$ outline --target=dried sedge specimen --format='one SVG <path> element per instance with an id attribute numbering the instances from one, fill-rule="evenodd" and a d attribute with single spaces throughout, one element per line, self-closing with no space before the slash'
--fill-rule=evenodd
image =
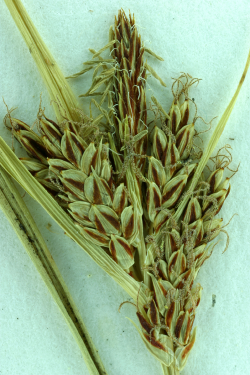
<path id="1" fill-rule="evenodd" d="M 85 116 L 79 111 L 82 121 L 74 122 L 67 119 L 67 114 L 63 123 L 56 123 L 47 118 L 41 106 L 38 115 L 39 136 L 25 123 L 12 117 L 9 111 L 5 122 L 30 156 L 20 159 L 30 172 L 54 197 L 73 219 L 82 236 L 100 247 L 133 278 L 141 283 L 141 289 L 148 294 L 148 303 L 142 307 L 137 304 L 137 315 L 141 327 L 140 334 L 150 352 L 162 363 L 165 374 L 178 374 L 184 367 L 195 341 L 196 329 L 192 330 L 197 306 L 200 301 L 202 288 L 198 283 L 193 284 L 204 261 L 210 257 L 214 246 L 212 242 L 223 230 L 223 219 L 216 217 L 230 191 L 229 178 L 224 178 L 224 170 L 230 165 L 231 157 L 228 145 L 213 158 L 214 166 L 212 171 L 200 175 L 198 179 L 193 178 L 202 153 L 193 140 L 199 136 L 194 126 L 198 115 L 190 116 L 188 88 L 199 81 L 186 74 L 175 80 L 172 87 L 173 103 L 167 113 L 153 96 L 149 109 L 155 114 L 152 122 L 147 119 L 148 110 L 146 104 L 146 81 L 149 74 L 165 85 L 145 59 L 146 52 L 159 59 L 157 55 L 143 46 L 132 16 L 127 17 L 121 10 L 114 26 L 110 29 L 109 43 L 99 51 L 90 50 L 93 54 L 92 60 L 85 63 L 83 71 L 67 78 L 73 78 L 93 69 L 93 79 L 91 87 L 83 96 L 99 96 L 99 101 L 91 100 L 101 113 L 95 118 Z M 110 50 L 109 58 L 102 58 L 101 53 Z"/>

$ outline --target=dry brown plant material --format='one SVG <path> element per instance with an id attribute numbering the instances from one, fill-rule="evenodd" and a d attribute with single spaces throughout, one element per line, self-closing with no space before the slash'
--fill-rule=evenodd
<path id="1" fill-rule="evenodd" d="M 108 44 L 98 52 L 91 50 L 93 58 L 85 63 L 86 69 L 68 78 L 75 78 L 93 69 L 93 80 L 91 86 L 81 97 L 98 95 L 99 101 L 91 100 L 101 113 L 95 118 L 82 115 L 82 121 L 72 121 L 59 102 L 64 121 L 56 123 L 46 117 L 44 110 L 40 107 L 37 121 L 39 134 L 31 130 L 28 125 L 13 117 L 10 110 L 7 115 L 6 124 L 28 153 L 29 157 L 21 159 L 22 163 L 36 179 L 73 220 L 78 232 L 86 242 L 86 247 L 68 224 L 68 234 L 86 249 L 91 242 L 95 249 L 99 248 L 105 263 L 105 267 L 96 254 L 91 256 L 135 299 L 140 328 L 137 328 L 148 349 L 161 362 L 164 374 L 177 375 L 183 369 L 195 341 L 196 330 L 193 326 L 197 307 L 200 301 L 202 288 L 195 280 L 202 265 L 211 255 L 215 245 L 213 241 L 223 230 L 223 219 L 216 217 L 230 191 L 229 178 L 224 178 L 224 170 L 230 166 L 231 158 L 227 146 L 209 161 L 211 155 L 230 115 L 245 77 L 250 61 L 249 55 L 242 77 L 234 96 L 218 124 L 206 149 L 197 148 L 195 140 L 199 135 L 195 129 L 197 111 L 192 116 L 190 109 L 189 89 L 199 81 L 184 73 L 173 82 L 173 103 L 168 111 L 153 97 L 151 107 L 156 117 L 149 121 L 146 100 L 146 81 L 149 74 L 156 78 L 163 85 L 163 81 L 145 60 L 146 52 L 159 59 L 156 54 L 144 47 L 136 27 L 134 17 L 125 15 L 121 10 L 110 31 Z M 3 155 L 1 161 L 13 176 L 18 167 L 8 165 Z M 34 196 L 34 191 L 27 186 L 28 177 L 25 172 L 25 181 L 20 183 Z M 204 167 L 214 161 L 213 169 L 207 174 Z M 120 277 L 113 274 L 111 269 L 115 264 Z M 108 58 L 100 57 L 106 50 L 111 51 Z M 10 159 L 17 164 L 12 154 Z"/>

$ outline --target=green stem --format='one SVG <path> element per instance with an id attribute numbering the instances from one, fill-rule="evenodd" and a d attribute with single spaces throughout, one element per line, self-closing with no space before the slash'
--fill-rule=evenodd
<path id="1" fill-rule="evenodd" d="M 171 365 L 168 367 L 162 364 L 162 367 L 163 375 L 180 375 L 180 374 L 179 370 L 178 370 Z"/>
<path id="2" fill-rule="evenodd" d="M 78 102 L 62 72 L 58 66 L 54 58 L 43 41 L 22 3 L 20 0 L 4 0 L 15 23 L 23 37 L 44 81 L 52 102 L 58 121 L 62 121 L 64 119 L 62 115 L 66 115 L 69 120 L 80 121 L 80 118 L 78 114 L 74 109 L 79 107 Z M 60 110 L 58 104 L 63 107 L 61 111 Z"/>
<path id="3" fill-rule="evenodd" d="M 0 207 L 8 219 L 32 261 L 36 267 L 52 296 L 59 308 L 71 331 L 81 351 L 90 374 L 93 375 L 108 375 L 103 365 L 97 350 L 94 345 L 85 325 L 65 283 L 46 245 L 31 215 L 23 201 L 19 193 L 8 174 L 0 166 Z"/>
<path id="4" fill-rule="evenodd" d="M 121 268 L 115 261 L 98 246 L 86 240 L 78 231 L 69 215 L 61 208 L 55 200 L 42 186 L 30 173 L 12 151 L 2 138 L 0 136 L 0 164 L 27 192 L 32 197 L 37 201 L 70 237 L 106 272 L 136 301 L 138 300 L 139 305 L 145 305 L 147 302 L 147 290 L 144 288 Z"/>
<path id="5" fill-rule="evenodd" d="M 177 221 L 179 220 L 192 193 L 196 187 L 198 181 L 200 176 L 204 169 L 213 151 L 216 146 L 223 131 L 231 113 L 235 104 L 241 88 L 245 79 L 249 67 L 250 61 L 250 52 L 249 52 L 246 64 L 242 75 L 236 90 L 231 100 L 223 114 L 219 122 L 216 127 L 199 163 L 197 168 L 187 195 L 183 200 L 180 205 L 173 218 Z"/>

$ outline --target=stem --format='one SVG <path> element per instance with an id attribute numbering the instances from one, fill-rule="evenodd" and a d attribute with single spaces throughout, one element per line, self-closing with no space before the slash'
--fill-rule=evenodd
<path id="1" fill-rule="evenodd" d="M 58 204 L 54 199 L 30 173 L 12 151 L 2 138 L 0 136 L 0 164 L 26 191 L 34 199 L 38 202 L 68 235 L 106 272 L 136 301 L 138 297 L 139 305 L 144 306 L 147 302 L 147 290 L 139 283 L 130 276 L 100 247 L 86 240 L 77 230 L 72 220 L 69 216 Z"/>
<path id="2" fill-rule="evenodd" d="M 8 219 L 28 254 L 48 288 L 52 296 L 59 308 L 71 331 L 81 351 L 86 364 L 91 375 L 108 375 L 103 365 L 97 350 L 94 345 L 85 325 L 65 283 L 35 223 L 32 217 L 10 177 L 0 166 L 0 207 Z"/>
<path id="3" fill-rule="evenodd" d="M 130 165 L 126 173 L 127 182 L 127 186 L 131 197 L 133 198 L 136 197 L 136 200 L 132 202 L 134 207 L 135 212 L 139 217 L 139 236 L 140 242 L 137 248 L 139 255 L 139 270 L 142 276 L 142 279 L 145 285 L 148 287 L 150 282 L 150 278 L 148 274 L 148 270 L 146 269 L 142 269 L 145 267 L 146 255 L 146 249 L 143 230 L 142 212 L 138 212 L 142 210 L 141 194 L 140 190 L 139 183 L 135 174 L 131 166 L 132 165 Z M 126 152 L 125 155 L 126 157 Z"/>
<path id="4" fill-rule="evenodd" d="M 229 104 L 223 114 L 213 133 L 201 159 L 199 163 L 196 171 L 192 180 L 192 182 L 188 192 L 188 195 L 184 198 L 174 216 L 174 220 L 178 221 L 192 193 L 196 187 L 198 181 L 200 176 L 204 169 L 214 149 L 217 144 L 231 113 L 236 102 L 237 98 L 246 76 L 249 67 L 250 61 L 250 52 L 249 52 L 244 70 L 236 90 Z"/>
<path id="5" fill-rule="evenodd" d="M 80 117 L 74 109 L 79 107 L 78 102 L 63 74 L 52 55 L 46 46 L 30 18 L 25 8 L 20 0 L 5 0 L 5 2 L 15 23 L 23 37 L 44 81 L 52 101 L 53 107 L 58 120 L 58 121 L 63 120 L 62 114 L 67 116 L 68 120 L 79 121 Z M 63 109 L 61 112 L 57 104 L 58 103 Z"/>
<path id="6" fill-rule="evenodd" d="M 142 216 L 140 219 L 140 228 L 139 232 L 140 244 L 138 247 L 138 249 L 140 256 L 140 268 L 145 267 L 146 261 L 146 249 L 143 231 L 143 227 Z M 145 270 L 142 270 L 144 284 L 148 287 L 149 287 L 150 283 L 150 277 L 147 269 L 143 269 Z"/>
<path id="7" fill-rule="evenodd" d="M 180 375 L 180 374 L 179 370 L 176 369 L 171 365 L 168 367 L 162 364 L 162 367 L 163 375 Z"/>

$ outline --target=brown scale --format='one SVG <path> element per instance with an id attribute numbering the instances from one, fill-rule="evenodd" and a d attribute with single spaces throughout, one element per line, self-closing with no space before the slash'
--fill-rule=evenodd
<path id="1" fill-rule="evenodd" d="M 47 123 L 43 122 L 43 127 L 47 127 L 45 128 L 51 133 L 54 138 L 56 138 L 59 143 L 61 142 L 62 134 L 58 134 L 57 128 L 53 129 L 53 127 L 48 125 Z M 43 128 L 41 128 L 42 132 L 45 136 L 47 136 L 45 132 L 44 133 Z"/>
<path id="2" fill-rule="evenodd" d="M 183 118 L 180 122 L 179 129 L 180 129 L 188 124 L 189 114 L 189 106 L 187 106 L 187 107 L 184 114 Z M 185 99 L 185 101 L 188 101 L 188 99 Z"/>
<path id="3" fill-rule="evenodd" d="M 152 322 L 152 323 L 154 326 L 158 324 L 159 323 L 158 320 L 158 316 L 157 311 L 158 313 L 154 299 L 152 299 L 152 301 L 150 303 L 149 308 L 149 312 L 150 318 Z"/>
<path id="4" fill-rule="evenodd" d="M 37 180 L 41 183 L 48 193 L 54 197 L 56 197 L 58 193 L 58 190 L 54 190 L 51 188 L 50 188 L 43 183 L 44 182 Z"/>
<path id="5" fill-rule="evenodd" d="M 87 174 L 89 175 L 91 171 L 91 167 L 93 167 L 95 170 L 97 160 L 98 152 L 98 148 L 92 158 L 91 165 L 90 163 L 89 168 L 87 172 L 88 172 Z"/>
<path id="6" fill-rule="evenodd" d="M 142 327 L 149 335 L 151 331 L 152 333 L 153 326 L 154 325 L 152 325 L 143 317 L 141 313 L 137 312 L 137 316 Z"/>
<path id="7" fill-rule="evenodd" d="M 79 167 L 78 163 L 75 156 L 75 153 L 72 147 L 68 137 L 66 135 L 66 151 L 68 160 L 73 163 L 76 167 Z M 83 152 L 82 149 L 81 151 Z"/>
<path id="8" fill-rule="evenodd" d="M 149 343 L 156 348 L 160 349 L 166 352 L 168 352 L 168 350 L 163 346 L 165 345 L 163 345 L 152 336 L 152 334 L 150 335 L 144 334 L 144 336 Z"/>
<path id="9" fill-rule="evenodd" d="M 40 142 L 38 142 L 29 137 L 27 133 L 27 136 L 22 134 L 21 137 L 21 139 L 19 135 L 19 140 L 20 142 L 30 154 L 34 156 L 42 162 L 43 162 L 43 158 L 42 160 L 39 155 L 43 156 L 41 157 L 47 158 L 48 156 L 52 157 L 54 156 L 49 154 L 47 149 L 46 148 L 42 143 L 42 141 Z M 24 140 L 26 139 L 29 143 L 29 146 Z"/>
<path id="10" fill-rule="evenodd" d="M 115 210 L 119 217 L 120 217 L 120 216 L 122 212 L 125 207 L 125 204 L 126 194 L 124 189 L 122 192 L 122 194 L 119 207 L 117 207 L 119 208 Z"/>
<path id="11" fill-rule="evenodd" d="M 73 186 L 75 187 L 82 192 L 84 192 L 84 183 L 79 181 L 68 178 L 64 178 L 65 181 L 69 183 Z M 65 186 L 64 184 L 64 188 L 67 189 L 69 189 Z"/>
<path id="12" fill-rule="evenodd" d="M 194 317 L 192 318 L 191 319 L 189 315 L 188 320 L 187 327 L 184 339 L 185 344 L 186 343 L 189 337 L 191 330 L 193 326 L 194 321 Z"/>
<path id="13" fill-rule="evenodd" d="M 97 241 L 101 242 L 105 245 L 107 244 L 105 238 L 101 237 L 103 236 L 98 236 L 98 232 L 94 233 L 86 227 L 83 227 L 87 234 L 93 238 L 94 239 L 99 240 Z"/>
<path id="14" fill-rule="evenodd" d="M 165 276 L 161 269 L 160 268 L 159 263 L 156 268 L 158 273 L 159 280 L 161 279 L 165 281 L 169 281 L 168 280 Z M 167 293 L 166 291 L 161 284 L 160 282 L 159 285 L 164 295 L 165 297 Z"/>
<path id="15" fill-rule="evenodd" d="M 126 226 L 125 230 L 123 234 L 125 239 L 126 239 L 130 238 L 133 233 L 134 227 L 134 215 L 135 214 L 131 215 L 130 219 L 127 225 Z"/>
<path id="16" fill-rule="evenodd" d="M 112 240 L 110 243 L 110 249 L 113 260 L 117 263 L 118 263 L 116 249 L 115 250 L 115 246 Z"/>
<path id="17" fill-rule="evenodd" d="M 49 122 L 63 135 L 64 133 L 63 129 L 54 121 L 48 118 L 43 114 L 45 119 Z"/>
<path id="18" fill-rule="evenodd" d="M 189 277 L 191 273 L 191 269 L 189 269 L 189 270 L 185 272 L 184 276 L 180 282 L 174 287 L 177 289 L 181 289 L 183 288 L 185 283 Z"/>
<path id="19" fill-rule="evenodd" d="M 212 215 L 213 217 L 219 213 L 225 201 L 229 194 L 231 189 L 231 185 L 230 184 L 227 190 L 227 194 L 226 192 L 225 198 L 222 199 L 220 198 L 217 199 L 218 206 L 217 210 L 213 211 L 212 210 Z M 213 204 L 213 202 L 210 202 L 206 208 L 206 209 L 202 211 L 203 215 L 204 216 L 208 211 L 208 210 L 212 208 Z"/>
<path id="20" fill-rule="evenodd" d="M 117 238 L 117 242 L 119 242 L 123 247 L 128 254 L 132 257 L 133 257 L 133 253 L 131 249 L 133 248 L 133 247 L 124 242 L 122 238 Z"/>
<path id="21" fill-rule="evenodd" d="M 172 122 L 172 132 L 175 136 L 177 132 L 177 120 L 175 111 L 173 111 L 171 122 Z"/>
<path id="22" fill-rule="evenodd" d="M 178 137 L 176 139 L 176 147 L 178 148 L 183 138 L 185 133 L 184 130 L 178 135 Z M 184 147 L 186 148 L 188 144 L 189 140 L 189 136 L 187 137 L 186 138 L 185 146 Z"/>
<path id="23" fill-rule="evenodd" d="M 163 195 L 162 200 L 162 204 L 163 204 L 170 199 L 175 192 L 183 182 L 181 180 L 179 183 L 172 187 L 172 189 L 165 194 Z M 182 190 L 176 198 L 175 203 L 174 201 L 171 207 L 175 205 L 179 198 L 182 192 Z"/>
<path id="24" fill-rule="evenodd" d="M 185 316 L 185 313 L 182 314 L 178 317 L 174 332 L 176 338 L 178 339 L 180 338 L 181 330 L 184 320 Z"/>
<path id="25" fill-rule="evenodd" d="M 191 224 L 197 220 L 195 208 L 195 206 L 193 202 L 191 206 L 191 211 L 189 220 L 188 224 Z M 184 216 L 185 218 L 185 213 Z"/>
<path id="26" fill-rule="evenodd" d="M 77 196 L 68 186 L 64 185 L 63 184 L 64 191 L 65 193 L 69 192 L 68 193 L 72 194 L 72 195 L 76 200 L 80 200 L 79 199 Z"/>
<path id="27" fill-rule="evenodd" d="M 184 349 L 181 355 L 182 360 L 184 361 L 185 358 L 191 350 L 194 344 L 194 340 L 190 342 Z"/>
<path id="28" fill-rule="evenodd" d="M 168 328 L 172 327 L 171 326 L 171 324 L 175 310 L 176 301 L 172 301 L 167 311 L 165 318 L 165 323 Z"/>
<path id="29" fill-rule="evenodd" d="M 120 224 L 118 220 L 111 215 L 108 214 L 104 212 L 102 212 L 102 216 L 105 217 L 108 222 L 112 224 L 111 225 L 116 229 L 119 230 L 120 228 Z"/>

